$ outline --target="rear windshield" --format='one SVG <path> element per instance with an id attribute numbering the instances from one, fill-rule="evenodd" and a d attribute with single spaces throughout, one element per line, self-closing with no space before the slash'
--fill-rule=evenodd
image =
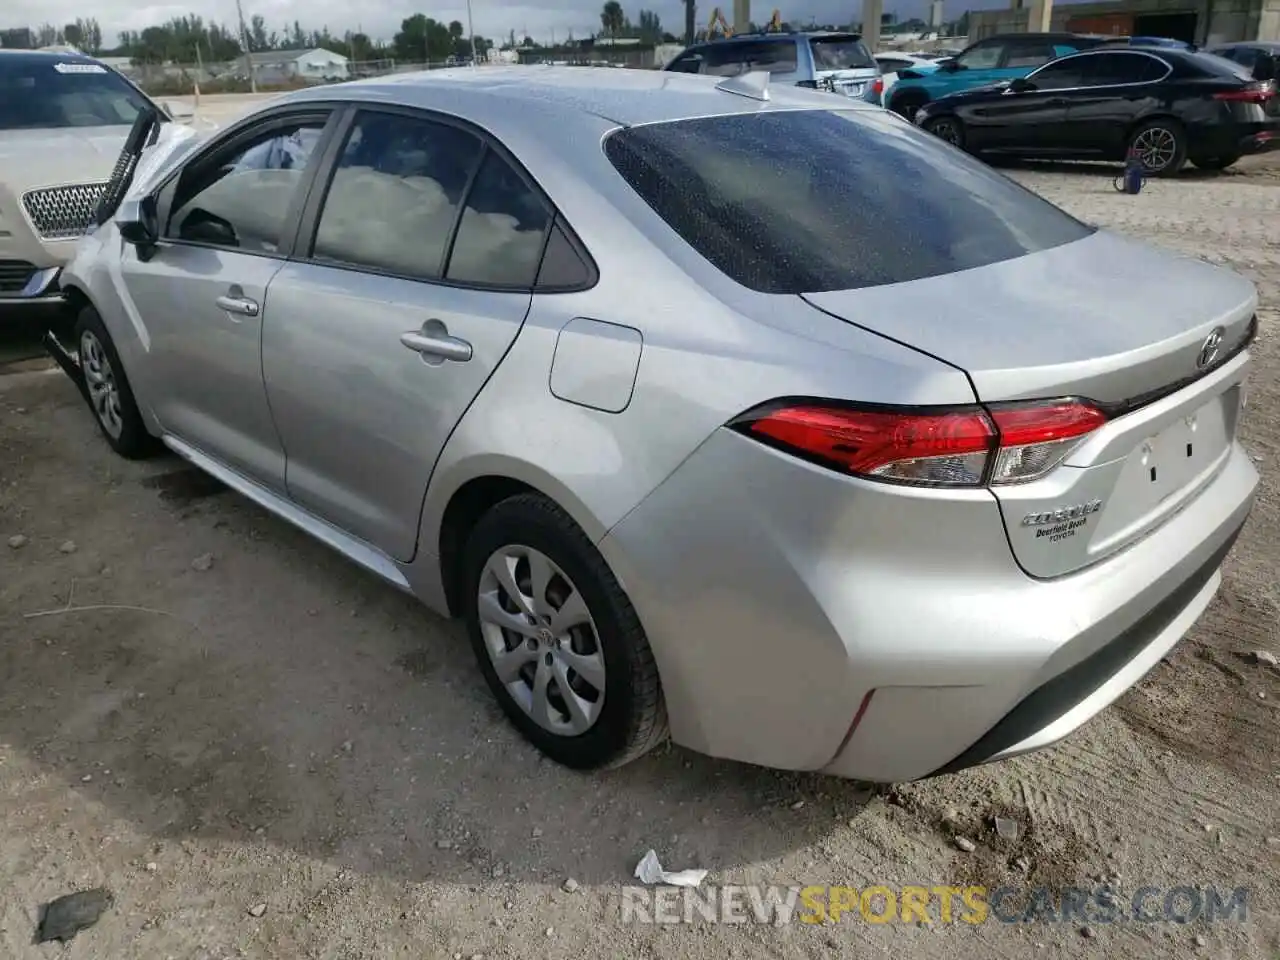
<path id="1" fill-rule="evenodd" d="M 110 126 L 127 126 L 133 123 L 139 111 L 148 105 L 146 98 L 123 78 L 99 64 L 81 61 L 17 56 L 0 56 L 0 130 Z"/>
<path id="2" fill-rule="evenodd" d="M 1089 235 L 1091 229 L 1009 179 L 889 114 L 870 110 L 807 110 L 733 115 L 640 126 L 616 131 L 605 140 L 606 155 L 629 184 L 682 239 L 734 281 L 759 292 L 789 294 L 859 288 L 943 275 L 1006 260 L 1065 244 Z"/>
<path id="3" fill-rule="evenodd" d="M 866 46 L 856 37 L 822 37 L 810 39 L 816 70 L 837 70 L 875 67 L 874 58 Z"/>

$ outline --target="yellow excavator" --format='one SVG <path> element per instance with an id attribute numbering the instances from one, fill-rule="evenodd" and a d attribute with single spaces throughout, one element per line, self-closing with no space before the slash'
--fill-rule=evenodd
<path id="1" fill-rule="evenodd" d="M 717 34 L 717 27 L 720 36 L 728 38 L 733 35 L 733 31 L 723 14 L 721 8 L 717 7 L 713 10 L 706 29 L 707 39 L 713 39 Z"/>
<path id="2" fill-rule="evenodd" d="M 717 35 L 724 38 L 733 36 L 734 32 L 724 15 L 720 7 L 715 7 L 706 28 L 707 39 L 714 39 Z M 775 9 L 764 29 L 765 33 L 775 33 L 784 32 L 782 17 L 779 9 Z"/>

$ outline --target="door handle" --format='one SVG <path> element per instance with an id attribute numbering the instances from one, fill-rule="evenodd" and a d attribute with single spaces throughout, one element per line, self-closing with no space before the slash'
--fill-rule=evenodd
<path id="1" fill-rule="evenodd" d="M 457 362 L 468 362 L 472 357 L 473 352 L 471 344 L 466 341 L 448 334 L 447 329 L 443 323 L 437 320 L 430 320 L 418 331 L 411 331 L 401 334 L 400 339 L 402 345 L 418 353 L 429 363 L 437 364 L 447 360 Z"/>
<path id="2" fill-rule="evenodd" d="M 250 298 L 239 296 L 222 295 L 216 298 L 216 306 L 228 312 L 256 318 L 259 312 L 259 304 Z"/>

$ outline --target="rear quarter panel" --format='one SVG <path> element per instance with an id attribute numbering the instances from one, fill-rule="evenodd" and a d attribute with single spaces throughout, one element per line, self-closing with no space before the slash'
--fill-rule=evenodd
<path id="1" fill-rule="evenodd" d="M 460 422 L 441 455 L 425 497 L 418 554 L 436 555 L 444 512 L 455 493 L 470 480 L 490 475 L 520 480 L 558 501 L 593 540 L 599 540 L 712 434 L 734 416 L 766 400 L 789 396 L 847 398 L 892 403 L 967 403 L 974 399 L 966 377 L 958 370 L 817 311 L 798 298 L 756 294 L 729 281 L 687 245 L 629 188 L 601 150 L 575 150 L 568 161 L 544 137 L 530 133 L 528 141 L 506 138 L 594 256 L 601 276 L 596 288 L 580 293 L 535 295 L 531 311 L 508 356 Z M 560 331 L 577 317 L 639 330 L 643 342 L 629 405 L 617 413 L 588 408 L 555 397 L 548 381 Z M 600 138 L 615 126 L 601 119 L 593 134 Z"/>

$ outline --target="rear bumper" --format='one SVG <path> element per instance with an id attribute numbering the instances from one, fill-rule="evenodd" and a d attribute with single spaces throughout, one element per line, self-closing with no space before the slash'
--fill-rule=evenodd
<path id="1" fill-rule="evenodd" d="M 1268 152 L 1280 148 L 1280 118 L 1240 138 L 1239 145 L 1239 151 L 1241 155 L 1247 155 Z"/>
<path id="2" fill-rule="evenodd" d="M 1115 700 L 1177 643 L 1207 606 L 1219 583 L 1218 567 L 1251 510 L 1258 475 L 1238 444 L 1204 492 L 1149 536 L 1106 561 L 1069 576 L 1038 582 L 1021 571 L 1011 554 L 995 499 L 988 492 L 919 490 L 863 482 L 799 462 L 724 430 L 712 438 L 599 544 L 640 614 L 658 662 L 675 741 L 705 753 L 773 767 L 814 770 L 870 781 L 901 782 L 1034 750 L 1059 740 Z"/>

